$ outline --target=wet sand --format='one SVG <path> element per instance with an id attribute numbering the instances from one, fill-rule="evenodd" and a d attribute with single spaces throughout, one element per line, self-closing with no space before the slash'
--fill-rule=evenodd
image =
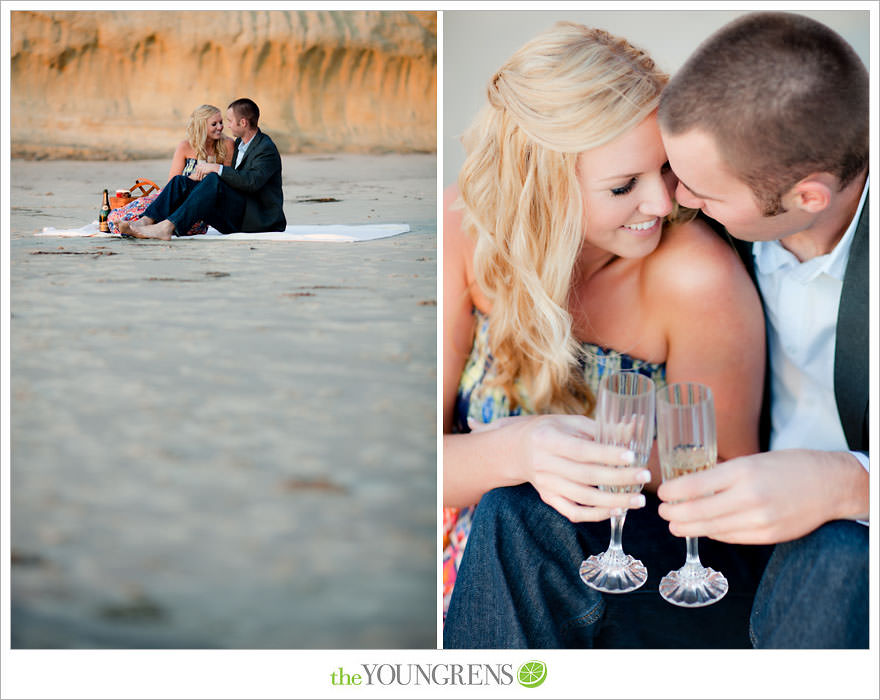
<path id="1" fill-rule="evenodd" d="M 304 243 L 261 241 L 154 241 L 33 236 L 42 227 L 77 227 L 96 219 L 101 190 L 129 186 L 137 176 L 164 182 L 169 163 L 12 162 L 10 263 L 12 648 L 433 648 L 436 643 L 436 190 L 434 155 L 341 156 L 284 156 L 285 213 L 289 224 L 408 222 L 411 233 L 365 243 Z"/>

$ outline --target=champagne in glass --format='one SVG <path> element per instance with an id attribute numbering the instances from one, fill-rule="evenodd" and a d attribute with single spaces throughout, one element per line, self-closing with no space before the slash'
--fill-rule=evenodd
<path id="1" fill-rule="evenodd" d="M 598 442 L 632 450 L 636 457 L 635 466 L 644 466 L 649 458 L 654 438 L 654 419 L 655 387 L 651 379 L 636 372 L 607 373 L 600 382 L 596 414 L 599 427 Z M 611 515 L 611 539 L 607 551 L 599 555 L 592 555 L 582 562 L 579 573 L 585 584 L 597 590 L 610 593 L 625 593 L 636 589 L 647 581 L 647 571 L 642 562 L 623 552 L 621 542 L 626 510 L 620 515 Z M 622 486 L 599 485 L 600 490 L 616 493 L 631 493 L 640 491 L 642 487 L 637 484 Z"/>
<path id="2" fill-rule="evenodd" d="M 665 479 L 672 479 L 706 470 L 714 466 L 716 458 L 709 450 L 702 446 L 690 445 L 678 445 L 670 450 L 667 462 L 662 468 Z"/>
<path id="3" fill-rule="evenodd" d="M 666 481 L 714 467 L 717 459 L 717 444 L 714 405 L 711 389 L 705 385 L 693 383 L 680 383 L 666 386 L 657 392 L 657 437 L 662 477 Z M 728 583 L 723 574 L 701 565 L 698 553 L 698 538 L 686 537 L 686 564 L 680 569 L 669 573 L 661 580 L 659 588 L 661 596 L 670 603 L 684 607 L 701 607 L 717 602 L 727 593 Z"/>

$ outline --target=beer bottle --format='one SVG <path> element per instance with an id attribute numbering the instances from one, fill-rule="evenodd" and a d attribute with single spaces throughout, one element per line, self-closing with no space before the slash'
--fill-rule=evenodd
<path id="1" fill-rule="evenodd" d="M 99 215 L 99 228 L 100 232 L 108 233 L 110 229 L 108 220 L 110 209 L 108 190 L 104 189 L 101 209 Z"/>

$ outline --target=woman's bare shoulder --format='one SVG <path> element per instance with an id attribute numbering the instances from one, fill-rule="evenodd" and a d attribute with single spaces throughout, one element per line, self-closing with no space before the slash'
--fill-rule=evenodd
<path id="1" fill-rule="evenodd" d="M 180 156 L 187 157 L 191 156 L 195 152 L 188 140 L 184 139 L 179 142 L 176 147 L 175 152 L 175 156 Z"/>
<path id="2" fill-rule="evenodd" d="M 474 243 L 471 236 L 467 235 L 463 227 L 463 210 L 460 205 L 459 198 L 459 191 L 457 185 L 451 185 L 444 190 L 443 199 L 443 227 L 444 249 L 446 253 L 454 251 L 466 257 L 473 257 Z"/>
<path id="3" fill-rule="evenodd" d="M 693 293 L 703 291 L 721 290 L 730 285 L 751 284 L 744 266 L 731 242 L 715 231 L 704 221 L 698 218 L 686 223 L 668 224 L 664 231 L 660 244 L 653 254 L 646 259 L 645 268 L 650 277 L 662 282 L 663 287 L 673 293 Z"/>
<path id="4" fill-rule="evenodd" d="M 444 280 L 457 279 L 470 296 L 474 305 L 487 313 L 492 306 L 475 281 L 474 266 L 474 256 L 476 248 L 476 241 L 472 235 L 463 228 L 463 209 L 460 205 L 458 187 L 453 185 L 444 189 L 443 242 Z"/>
<path id="5" fill-rule="evenodd" d="M 658 319 L 665 319 L 667 329 L 699 326 L 704 333 L 718 333 L 717 324 L 732 328 L 741 326 L 744 320 L 763 316 L 759 296 L 734 246 L 700 219 L 688 223 L 671 226 L 664 232 L 661 244 L 645 263 L 643 270 L 643 287 L 646 303 Z"/>

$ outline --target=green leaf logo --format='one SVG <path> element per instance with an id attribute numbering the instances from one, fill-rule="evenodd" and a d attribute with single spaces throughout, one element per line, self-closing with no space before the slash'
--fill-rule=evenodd
<path id="1" fill-rule="evenodd" d="M 540 661 L 528 661 L 520 666 L 518 670 L 518 681 L 523 687 L 530 688 L 534 688 L 539 686 L 545 681 L 547 674 L 546 664 Z"/>

